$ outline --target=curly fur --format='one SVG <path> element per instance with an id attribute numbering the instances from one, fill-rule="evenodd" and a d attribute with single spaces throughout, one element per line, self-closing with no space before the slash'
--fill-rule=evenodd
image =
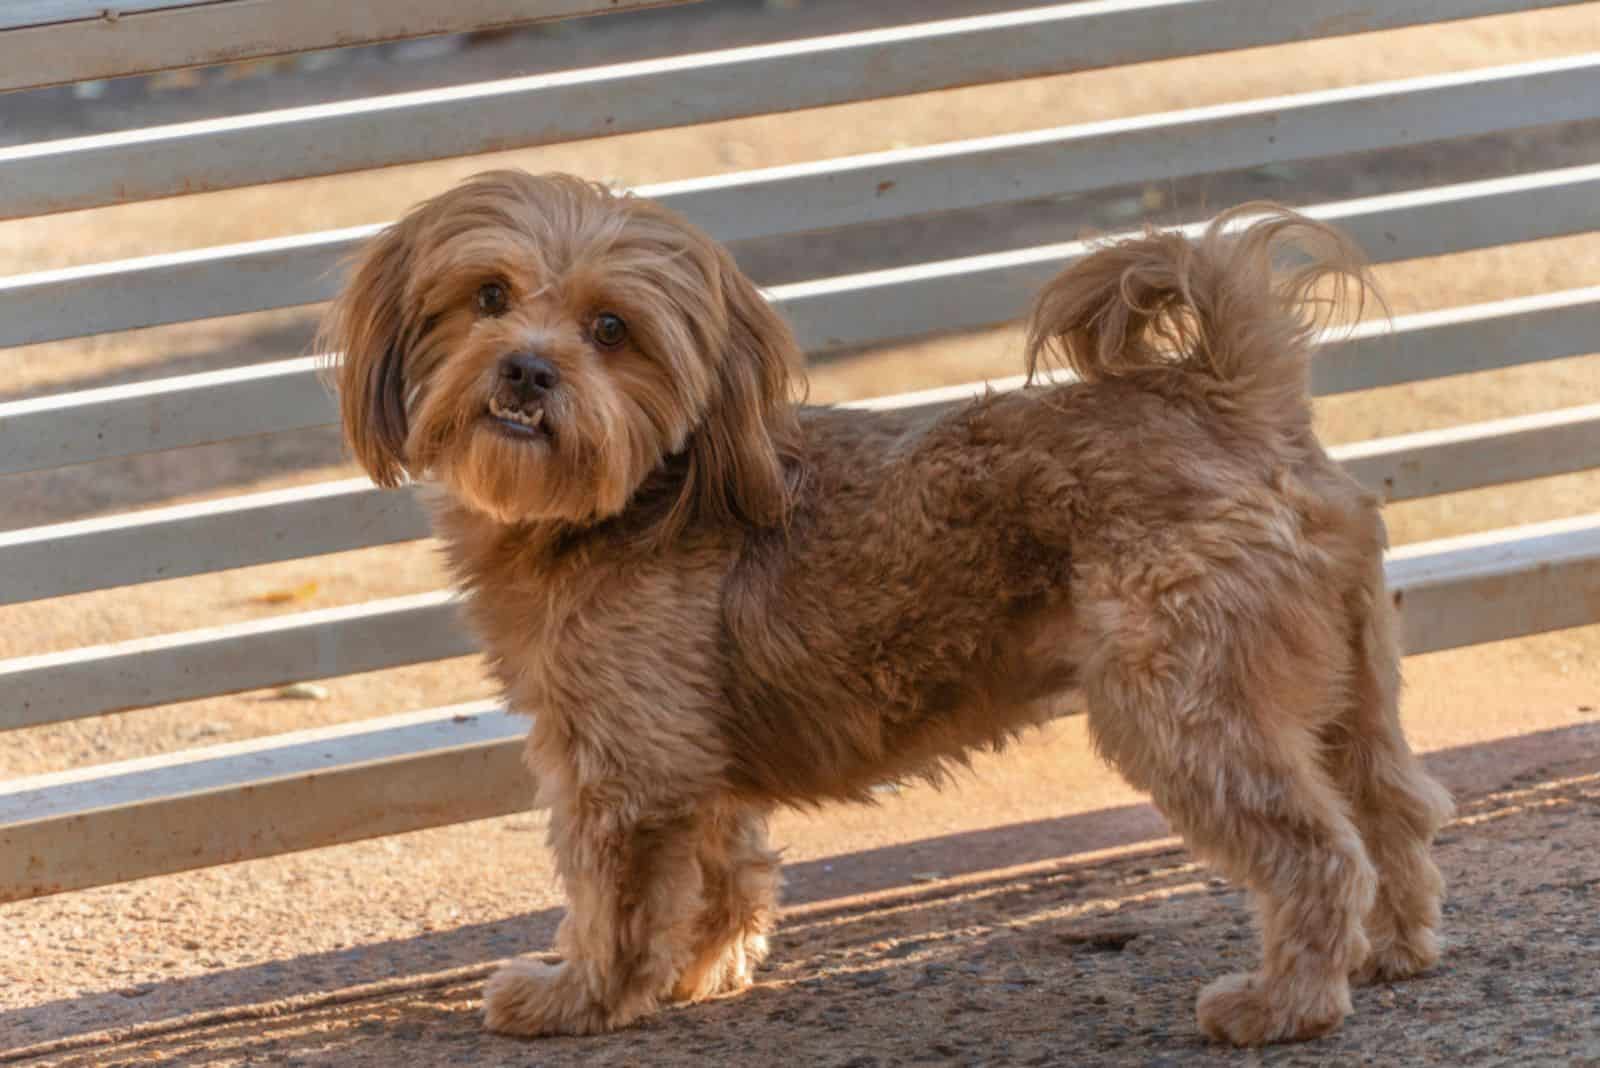
<path id="1" fill-rule="evenodd" d="M 1398 655 L 1381 560 L 1385 537 L 1377 502 L 1331 462 L 1312 434 L 1306 380 L 1318 296 L 1363 284 L 1352 248 L 1329 228 L 1268 205 L 1227 215 L 1196 240 L 1158 231 L 1094 251 L 1044 288 L 1030 324 L 1029 370 L 1062 360 L 1081 381 L 985 397 L 944 413 L 849 411 L 792 404 L 799 354 L 790 332 L 716 243 L 662 207 L 566 177 L 492 172 L 421 205 L 374 242 L 328 318 L 349 445 L 377 482 L 427 481 L 436 525 L 509 705 L 534 717 L 526 746 L 570 908 L 557 938 L 560 963 L 514 962 L 488 985 L 487 1024 L 510 1034 L 590 1033 L 625 1026 L 668 1001 L 741 990 L 765 953 L 779 879 L 764 824 L 773 807 L 863 798 L 875 782 L 941 774 L 977 747 L 998 747 L 1082 691 L 1096 748 L 1154 800 L 1195 851 L 1256 892 L 1265 948 L 1259 970 L 1214 981 L 1198 1000 L 1199 1027 L 1218 1040 L 1250 1045 L 1326 1033 L 1350 1011 L 1349 980 L 1410 976 L 1436 961 L 1441 882 L 1428 848 L 1451 803 L 1410 753 L 1398 723 Z M 546 436 L 529 441 L 497 431 L 488 407 L 506 388 L 495 370 L 509 351 L 536 351 L 560 372 L 542 406 Z M 594 343 L 587 325 L 602 311 L 626 320 L 629 340 L 616 349 Z M 490 318 L 474 310 L 472 294 L 489 280 L 505 288 L 509 307 Z M 1274 266 L 1295 245 L 1312 254 L 1284 272 Z"/>

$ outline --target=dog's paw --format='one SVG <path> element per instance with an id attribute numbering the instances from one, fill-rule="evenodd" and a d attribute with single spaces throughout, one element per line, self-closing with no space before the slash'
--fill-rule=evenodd
<path id="1" fill-rule="evenodd" d="M 757 967 L 765 961 L 770 951 L 770 942 L 766 933 L 753 933 L 746 936 L 743 943 L 744 953 L 744 965 L 742 971 L 745 986 L 750 985 Z"/>
<path id="2" fill-rule="evenodd" d="M 718 991 L 719 994 L 730 994 L 744 991 L 753 985 L 756 968 L 767 956 L 769 949 L 768 938 L 763 934 L 752 934 L 742 938 L 733 945 L 726 961 Z"/>
<path id="3" fill-rule="evenodd" d="M 1361 966 L 1352 975 L 1352 982 L 1358 984 L 1398 981 L 1414 977 L 1432 968 L 1440 958 L 1440 947 L 1437 934 L 1430 928 L 1421 927 L 1413 930 L 1404 938 L 1374 938 L 1371 951 Z"/>
<path id="4" fill-rule="evenodd" d="M 688 969 L 680 976 L 671 996 L 673 1001 L 690 1002 L 742 992 L 753 985 L 756 966 L 764 959 L 768 951 L 768 942 L 765 935 L 756 934 L 739 938 L 724 947 L 719 957 L 703 962 L 701 966 Z"/>
<path id="5" fill-rule="evenodd" d="M 1196 1012 L 1198 1026 L 1210 1039 L 1238 1046 L 1258 1046 L 1275 1042 L 1303 1040 L 1325 1035 L 1337 1027 L 1350 1010 L 1347 988 L 1339 984 L 1318 992 L 1300 1004 L 1291 1000 L 1288 985 L 1269 986 L 1259 974 L 1239 973 L 1225 976 L 1209 984 L 1198 998 Z"/>
<path id="6" fill-rule="evenodd" d="M 486 1028 L 499 1033 L 527 1037 L 594 1034 L 608 1029 L 606 1017 L 590 999 L 583 987 L 568 971 L 569 964 L 552 964 L 532 959 L 517 959 L 503 966 L 487 982 L 484 997 L 484 1017 Z"/>

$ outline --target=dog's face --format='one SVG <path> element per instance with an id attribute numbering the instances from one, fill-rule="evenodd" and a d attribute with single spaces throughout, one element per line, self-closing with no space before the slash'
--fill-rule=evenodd
<path id="1" fill-rule="evenodd" d="M 796 350 L 790 333 L 719 245 L 658 205 L 567 177 L 491 171 L 420 205 L 374 240 L 326 319 L 322 340 L 344 354 L 337 378 L 346 440 L 365 469 L 379 484 L 394 485 L 406 475 L 435 478 L 465 505 L 504 523 L 553 520 L 584 525 L 621 512 L 647 477 L 673 455 L 684 456 L 682 486 L 671 514 L 681 521 L 696 511 L 770 524 L 782 516 L 787 496 L 781 453 L 794 432 L 788 381 Z"/>

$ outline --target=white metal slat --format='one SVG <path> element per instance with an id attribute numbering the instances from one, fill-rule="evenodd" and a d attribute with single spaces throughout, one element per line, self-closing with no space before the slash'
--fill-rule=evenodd
<path id="1" fill-rule="evenodd" d="M 519 755 L 527 724 L 486 701 L 287 734 L 0 784 L 0 903 L 120 881 L 526 810 L 532 802 L 533 784 Z"/>
<path id="2" fill-rule="evenodd" d="M 1376 321 L 1364 324 L 1321 351 L 1312 366 L 1312 390 L 1317 395 L 1332 395 L 1600 352 L 1600 285 L 1547 293 L 1396 317 L 1392 322 Z"/>
<path id="3" fill-rule="evenodd" d="M 1600 619 L 1600 515 L 1587 515 L 1400 547 L 1389 554 L 1386 572 L 1402 614 L 1402 646 L 1409 654 L 1421 654 L 1591 624 Z"/>
<path id="4" fill-rule="evenodd" d="M 1365 485 L 1392 501 L 1408 500 L 1600 467 L 1600 408 L 1598 404 L 1403 435 L 1335 447 L 1329 452 Z"/>
<path id="5" fill-rule="evenodd" d="M 0 19 L 0 91 L 149 73 L 175 68 L 223 63 L 318 49 L 346 47 L 421 36 L 481 30 L 551 19 L 677 3 L 685 0 L 453 0 L 448 4 L 404 0 L 375 3 L 332 3 L 320 0 L 149 0 L 112 7 L 103 0 L 11 0 Z"/>
<path id="6" fill-rule="evenodd" d="M 321 381 L 315 356 L 0 403 L 0 475 L 53 468 L 120 456 L 178 448 L 266 433 L 291 431 L 331 425 L 337 421 L 337 408 L 327 386 Z"/>
<path id="7" fill-rule="evenodd" d="M 524 723 L 481 702 L 0 784 L 0 870 L 19 873 L 0 886 L 0 902 L 524 810 L 534 789 L 519 758 Z M 1405 644 L 1414 654 L 1590 623 L 1600 598 L 1600 516 L 1585 517 L 1406 547 L 1391 553 L 1387 575 L 1401 609 Z"/>
<path id="8" fill-rule="evenodd" d="M 378 224 L 51 270 L 0 278 L 0 348 L 318 302 L 331 298 L 339 283 L 337 270 L 342 260 L 383 227 Z"/>
<path id="9" fill-rule="evenodd" d="M 458 620 L 452 593 L 440 591 L 299 613 L 72 650 L 0 660 L 0 690 L 6 700 L 0 707 L 0 730 L 272 686 L 286 682 L 312 680 L 472 654 L 477 648 Z"/>
<path id="10" fill-rule="evenodd" d="M 5 9 L 0 11 L 0 31 L 71 22 L 89 22 L 102 20 L 110 12 L 115 12 L 118 18 L 137 13 L 174 9 L 193 6 L 201 0 L 136 0 L 119 8 L 109 8 L 100 0 L 12 0 Z"/>
<path id="11" fill-rule="evenodd" d="M 1272 44 L 1563 4 L 1504 0 L 1396 0 L 1376 8 L 1365 0 L 1326 0 L 1312 8 L 1269 0 L 1083 0 L 1073 3 L 574 71 L 59 141 L 0 150 L 0 219 L 718 120 L 1187 55 Z"/>
<path id="12" fill-rule="evenodd" d="M 646 186 L 636 191 L 681 211 L 723 241 L 737 241 L 1086 191 L 1114 184 L 1169 180 L 1211 172 L 1446 139 L 1600 116 L 1600 53 L 1301 94 Z M 0 279 L 0 345 L 17 345 L 326 300 L 337 290 L 339 261 L 380 227 L 365 226 Z"/>
<path id="13" fill-rule="evenodd" d="M 356 478 L 17 530 L 0 533 L 0 605 L 137 583 L 163 580 L 427 537 L 428 521 L 411 493 L 378 493 L 366 478 Z"/>
<path id="14" fill-rule="evenodd" d="M 261 433 L 329 424 L 337 413 L 315 379 L 313 359 L 291 361 L 143 384 L 0 404 L 0 475 Z M 1022 313 L 1030 293 L 1089 245 L 1069 243 L 777 287 L 769 294 L 795 324 L 801 343 L 812 353 L 836 345 L 866 345 L 994 325 Z M 1334 346 L 1314 369 L 1318 391 L 1329 393 L 1592 352 L 1598 293 L 1592 288 L 1402 318 L 1394 341 L 1366 328 L 1343 347 Z M 1600 224 L 1600 167 L 1590 166 L 1452 186 L 1421 192 L 1312 206 L 1307 213 L 1338 223 L 1361 239 L 1377 262 L 1471 250 L 1511 241 L 1583 232 Z M 185 394 L 190 386 L 205 386 L 207 394 Z M 1520 232 L 1515 221 L 1521 215 L 1530 220 Z"/>

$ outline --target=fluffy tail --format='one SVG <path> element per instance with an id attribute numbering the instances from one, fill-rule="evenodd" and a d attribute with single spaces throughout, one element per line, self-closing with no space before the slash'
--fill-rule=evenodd
<path id="1" fill-rule="evenodd" d="M 1030 379 L 1052 364 L 1066 366 L 1082 380 L 1092 382 L 1166 368 L 1206 377 L 1213 384 L 1208 393 L 1281 430 L 1309 426 L 1308 363 L 1320 330 L 1352 305 L 1358 315 L 1371 284 L 1358 247 L 1335 229 L 1276 205 L 1253 202 L 1220 215 L 1195 239 L 1180 232 L 1155 230 L 1102 247 L 1062 271 L 1038 296 L 1031 317 L 1026 353 Z"/>

